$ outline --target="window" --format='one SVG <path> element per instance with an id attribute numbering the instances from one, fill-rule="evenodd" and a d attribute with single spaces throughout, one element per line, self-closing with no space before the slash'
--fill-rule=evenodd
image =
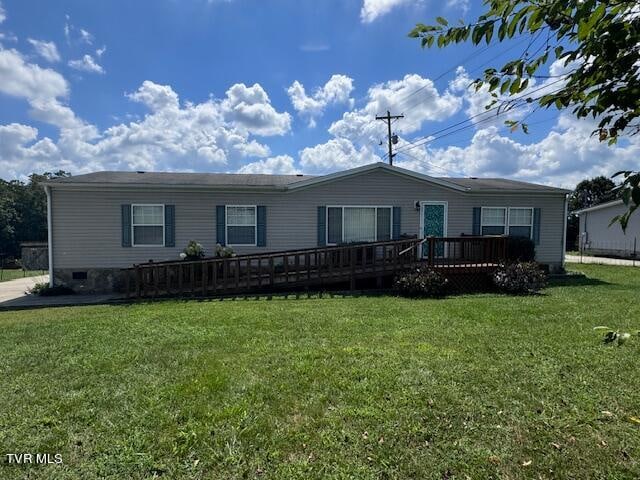
<path id="1" fill-rule="evenodd" d="M 481 214 L 481 235 L 503 235 L 506 231 L 506 225 L 507 209 L 503 207 L 482 207 Z"/>
<path id="2" fill-rule="evenodd" d="M 533 208 L 509 208 L 509 235 L 512 236 L 532 238 L 533 222 Z"/>
<path id="3" fill-rule="evenodd" d="M 132 205 L 132 230 L 133 246 L 164 246 L 164 205 Z"/>
<path id="4" fill-rule="evenodd" d="M 333 244 L 357 242 L 382 241 L 391 239 L 392 219 L 392 212 L 391 207 L 327 207 L 327 244 Z"/>
<path id="5" fill-rule="evenodd" d="M 245 245 L 254 246 L 258 243 L 256 235 L 257 231 L 256 206 L 226 206 L 226 237 L 228 245 Z"/>

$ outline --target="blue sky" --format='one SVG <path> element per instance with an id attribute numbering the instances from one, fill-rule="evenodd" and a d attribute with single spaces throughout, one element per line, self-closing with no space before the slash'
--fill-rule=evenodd
<path id="1" fill-rule="evenodd" d="M 387 0 L 171 0 L 88 2 L 84 1 L 0 0 L 0 168 L 3 178 L 21 178 L 33 171 L 64 169 L 76 174 L 97 170 L 174 170 L 285 173 L 324 173 L 384 159 L 385 127 L 373 117 L 388 108 L 407 117 L 393 125 L 400 138 L 397 164 L 433 175 L 503 176 L 568 186 L 587 176 L 610 173 L 637 163 L 639 145 L 626 141 L 611 149 L 588 137 L 594 125 L 554 111 L 514 112 L 513 118 L 527 117 L 532 133 L 512 133 L 502 124 L 505 119 L 479 115 L 488 96 L 466 88 L 486 66 L 496 66 L 522 52 L 530 39 L 521 38 L 489 48 L 460 45 L 441 50 L 424 50 L 406 35 L 418 20 L 429 24 L 437 17 L 474 19 L 480 2 Z M 472 117 L 464 130 L 414 147 L 407 143 Z M 562 73 L 563 65 L 548 65 L 556 73 Z"/>

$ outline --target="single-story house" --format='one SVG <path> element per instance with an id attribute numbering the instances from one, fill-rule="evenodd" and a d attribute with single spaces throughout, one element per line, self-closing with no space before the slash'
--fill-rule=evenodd
<path id="1" fill-rule="evenodd" d="M 640 248 L 640 213 L 636 213 L 630 217 L 626 231 L 623 231 L 619 223 L 611 224 L 613 218 L 626 212 L 628 207 L 619 199 L 572 212 L 579 216 L 579 247 L 583 252 L 588 254 L 630 257 Z"/>
<path id="2" fill-rule="evenodd" d="M 446 178 L 434 177 L 382 163 L 376 163 L 322 176 L 292 175 L 134 172 L 99 172 L 52 180 L 45 184 L 48 201 L 49 237 L 49 265 L 52 283 L 68 285 L 80 291 L 98 291 L 113 288 L 122 268 L 149 261 L 177 260 L 190 239 L 200 242 L 211 256 L 217 243 L 231 246 L 237 254 L 279 251 L 363 241 L 381 241 L 409 236 L 522 235 L 535 240 L 537 260 L 553 270 L 563 269 L 567 190 L 513 180 L 493 178 Z"/>

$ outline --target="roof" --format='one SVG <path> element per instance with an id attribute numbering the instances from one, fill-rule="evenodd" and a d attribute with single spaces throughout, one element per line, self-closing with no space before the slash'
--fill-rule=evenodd
<path id="1" fill-rule="evenodd" d="M 291 184 L 313 177 L 308 175 L 286 175 L 252 174 L 210 173 L 153 172 L 102 171 L 74 176 L 57 178 L 48 183 L 52 185 L 61 184 L 133 185 L 194 186 L 231 186 L 254 187 L 277 187 Z"/>
<path id="2" fill-rule="evenodd" d="M 393 174 L 409 177 L 465 193 L 549 193 L 566 194 L 568 190 L 514 180 L 495 178 L 461 178 L 433 177 L 417 172 L 378 162 L 347 170 L 320 176 L 304 175 L 282 175 L 260 174 L 154 172 L 139 172 L 107 171 L 57 178 L 44 183 L 54 187 L 62 185 L 90 187 L 94 186 L 107 187 L 113 186 L 122 187 L 161 187 L 255 189 L 268 189 L 287 191 L 303 188 L 377 170 L 383 170 Z"/>
<path id="3" fill-rule="evenodd" d="M 596 205 L 590 207 L 574 211 L 573 214 L 580 214 L 598 210 L 604 209 L 623 204 L 623 199 L 619 199 Z"/>
<path id="4" fill-rule="evenodd" d="M 447 181 L 463 186 L 473 191 L 484 192 L 489 191 L 512 190 L 535 192 L 550 192 L 567 193 L 570 191 L 561 188 L 538 184 L 502 178 L 454 178 L 446 177 Z"/>

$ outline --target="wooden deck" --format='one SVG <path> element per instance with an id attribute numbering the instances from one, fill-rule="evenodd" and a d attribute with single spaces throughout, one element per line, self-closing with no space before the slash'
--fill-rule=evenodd
<path id="1" fill-rule="evenodd" d="M 137 298 L 171 296 L 206 296 L 252 294 L 264 292 L 327 288 L 340 284 L 348 284 L 350 289 L 355 289 L 358 282 L 364 280 L 376 280 L 380 286 L 383 280 L 412 267 L 427 265 L 440 270 L 446 275 L 474 274 L 491 271 L 505 258 L 506 242 L 505 237 L 429 237 L 422 240 L 412 239 L 266 253 L 254 255 L 244 255 L 227 258 L 207 258 L 195 261 L 155 262 L 140 264 L 125 270 L 125 288 L 128 296 Z"/>

